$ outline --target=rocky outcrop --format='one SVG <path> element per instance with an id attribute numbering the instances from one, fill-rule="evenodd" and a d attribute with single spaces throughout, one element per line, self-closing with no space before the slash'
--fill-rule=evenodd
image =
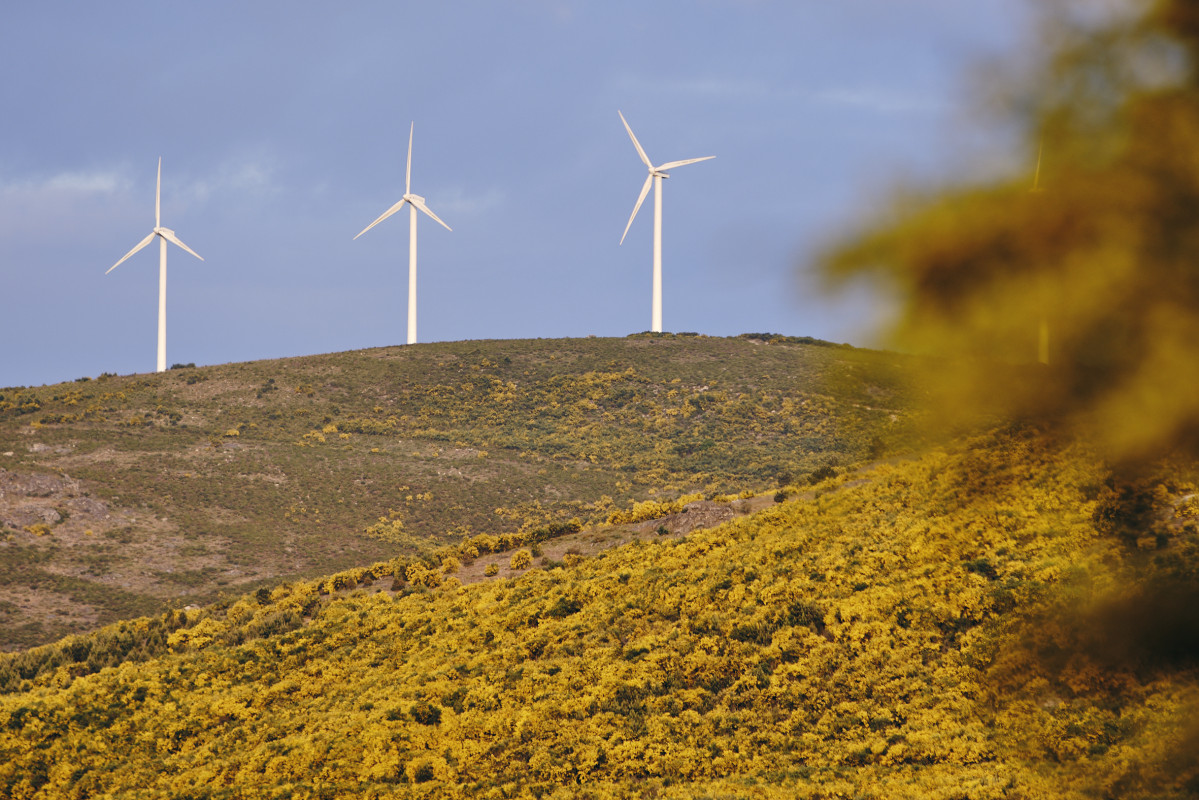
<path id="1" fill-rule="evenodd" d="M 67 476 L 41 473 L 22 473 L 0 468 L 0 526 L 17 529 L 37 524 L 53 526 L 63 521 L 65 515 L 105 519 L 108 515 L 108 505 L 102 501 L 91 497 L 78 481 Z"/>

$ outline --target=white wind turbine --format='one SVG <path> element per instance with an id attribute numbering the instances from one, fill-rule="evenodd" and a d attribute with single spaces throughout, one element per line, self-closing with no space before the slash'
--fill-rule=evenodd
<path id="1" fill-rule="evenodd" d="M 688 159 L 669 162 L 654 167 L 620 111 L 617 111 L 641 159 L 647 167 L 649 172 L 621 239 L 621 245 L 652 184 L 655 191 L 654 206 L 655 210 L 654 225 L 653 260 L 652 331 L 661 332 L 662 324 L 662 180 L 669 177 L 667 170 L 677 167 L 711 159 L 715 156 Z"/>
<path id="2" fill-rule="evenodd" d="M 151 243 L 155 237 L 159 238 L 160 249 L 159 254 L 159 292 L 158 315 L 157 361 L 157 372 L 166 371 L 166 287 L 167 265 L 167 241 L 171 242 L 202 261 L 201 257 L 179 239 L 173 230 L 161 226 L 160 200 L 161 190 L 161 156 L 158 163 L 158 171 L 155 206 L 156 224 L 151 233 L 147 236 L 109 269 L 105 274 L 110 272 L 133 255 Z"/>
<path id="3" fill-rule="evenodd" d="M 356 239 L 382 221 L 400 210 L 406 202 L 410 205 L 409 279 L 407 344 L 416 343 L 416 320 L 417 316 L 416 283 L 417 248 L 417 213 L 418 209 L 436 221 L 448 230 L 453 230 L 426 206 L 424 197 L 411 193 L 410 186 L 414 122 L 410 129 L 406 176 L 405 193 L 400 200 L 354 237 Z"/>

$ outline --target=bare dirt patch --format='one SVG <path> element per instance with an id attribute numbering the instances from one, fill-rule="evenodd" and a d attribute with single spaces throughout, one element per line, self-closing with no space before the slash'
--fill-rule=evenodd
<path id="1" fill-rule="evenodd" d="M 539 545 L 541 555 L 533 560 L 533 567 L 544 567 L 564 560 L 568 554 L 584 558 L 637 541 L 657 541 L 681 538 L 697 530 L 714 528 L 738 517 L 747 515 L 774 504 L 773 498 L 764 496 L 723 503 L 712 501 L 698 501 L 688 504 L 682 512 L 629 525 L 595 527 L 557 537 Z M 526 570 L 513 570 L 510 564 L 513 551 L 483 555 L 461 568 L 455 575 L 464 584 L 517 576 Z M 486 571 L 493 563 L 497 568 L 496 575 L 488 576 Z"/>
<path id="2" fill-rule="evenodd" d="M 230 586 L 268 576 L 266 572 L 228 562 L 229 539 L 208 533 L 200 540 L 184 535 L 175 523 L 142 510 L 120 507 L 92 496 L 87 483 L 64 474 L 28 473 L 0 468 L 0 651 L 23 645 L 35 629 L 57 635 L 90 629 L 108 617 L 138 613 L 145 601 L 159 602 L 222 586 Z M 214 506 L 213 517 L 241 517 Z"/>

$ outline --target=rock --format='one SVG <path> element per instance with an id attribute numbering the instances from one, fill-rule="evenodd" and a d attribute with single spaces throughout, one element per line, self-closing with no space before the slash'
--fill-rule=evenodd
<path id="1" fill-rule="evenodd" d="M 8 527 L 19 529 L 31 525 L 40 523 L 49 525 L 53 525 L 62 521 L 62 515 L 55 509 L 50 507 L 33 505 L 25 505 L 12 509 L 6 510 L 0 518 L 0 523 Z"/>
<path id="2" fill-rule="evenodd" d="M 99 518 L 104 518 L 108 516 L 108 505 L 102 501 L 90 497 L 80 496 L 71 499 L 69 503 L 72 512 Z"/>

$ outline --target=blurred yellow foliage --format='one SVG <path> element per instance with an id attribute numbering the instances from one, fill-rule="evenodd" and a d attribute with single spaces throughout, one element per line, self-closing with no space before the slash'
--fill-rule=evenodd
<path id="1" fill-rule="evenodd" d="M 929 365 L 924 380 L 941 400 L 933 419 L 942 426 L 947 416 L 970 416 L 981 409 L 1035 419 L 1087 437 L 1117 462 L 1146 462 L 1172 452 L 1199 453 L 1199 354 L 1199 159 L 1199 27 L 1190 0 L 1143 0 L 1080 15 L 1077 4 L 1058 1 L 1043 3 L 1044 38 L 1003 92 L 1000 115 L 1024 131 L 1029 169 L 989 183 L 902 191 L 889 212 L 824 254 L 823 271 L 834 280 L 867 277 L 894 296 L 900 311 L 889 341 L 908 350 L 952 356 Z"/>

